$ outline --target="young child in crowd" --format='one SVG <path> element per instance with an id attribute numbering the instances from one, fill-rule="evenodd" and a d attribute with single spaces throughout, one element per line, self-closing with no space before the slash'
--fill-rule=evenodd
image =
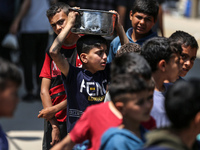
<path id="1" fill-rule="evenodd" d="M 132 28 L 129 28 L 126 33 L 130 43 L 136 43 L 140 45 L 141 45 L 148 39 L 157 36 L 157 34 L 151 31 L 151 29 L 155 23 L 156 22 L 159 8 L 159 5 L 157 1 L 155 0 L 135 0 L 133 4 L 132 8 L 130 12 L 130 19 L 132 24 Z M 121 45 L 119 37 L 117 37 L 111 42 L 110 47 L 109 54 L 107 60 L 108 63 L 112 62 L 112 60 L 119 49 L 120 49 Z"/>
<path id="2" fill-rule="evenodd" d="M 170 42 L 169 39 L 162 37 L 157 37 L 147 40 L 142 47 L 141 55 L 145 56 L 144 57 L 150 65 L 152 70 L 152 75 L 155 82 L 155 88 L 153 96 L 153 107 L 151 112 L 151 116 L 156 120 L 156 124 L 157 128 L 163 127 L 169 125 L 170 123 L 166 115 L 166 113 L 164 107 L 164 103 L 166 91 L 167 91 L 170 84 L 164 83 L 165 80 L 168 80 L 169 82 L 173 82 L 177 80 L 179 77 L 179 73 L 181 68 L 180 65 L 180 58 L 181 50 L 182 52 L 181 46 L 178 46 L 175 41 L 175 43 Z"/>
<path id="3" fill-rule="evenodd" d="M 140 54 L 141 52 L 141 46 L 135 43 L 127 43 L 123 45 L 122 45 L 118 51 L 117 52 L 115 58 L 118 57 L 119 57 L 124 54 L 127 53 L 136 52 L 134 53 Z M 110 95 L 108 90 L 108 92 L 106 94 L 104 101 L 104 102 L 111 101 Z"/>
<path id="4" fill-rule="evenodd" d="M 68 16 L 68 20 L 67 24 L 60 33 L 54 41 L 49 51 L 50 55 L 62 73 L 62 76 L 68 101 L 67 108 L 67 131 L 70 132 L 73 127 L 82 114 L 89 105 L 93 104 L 97 104 L 103 101 L 106 93 L 106 87 L 109 81 L 109 65 L 106 65 L 107 58 L 106 54 L 107 48 L 107 43 L 105 39 L 100 36 L 94 35 L 86 35 L 80 38 L 77 42 L 77 51 L 80 59 L 82 63 L 82 68 L 78 68 L 71 65 L 62 55 L 60 51 L 62 45 L 66 37 L 70 34 L 70 29 L 74 26 L 76 17 L 80 13 L 73 11 L 71 11 Z"/>
<path id="5" fill-rule="evenodd" d="M 77 143 L 81 143 L 87 139 L 89 139 L 90 143 L 88 149 L 98 150 L 100 145 L 101 136 L 107 129 L 111 127 L 115 127 L 120 125 L 122 121 L 122 117 L 121 113 L 117 110 L 114 104 L 110 101 L 109 102 L 91 106 L 88 107 L 85 111 L 81 117 L 77 122 L 71 132 L 59 143 L 55 145 L 52 149 L 54 150 L 61 149 L 59 150 L 66 149 L 72 149 L 75 144 Z M 128 53 L 130 54 L 125 54 L 120 57 L 115 59 L 112 63 L 111 68 L 111 79 L 116 76 L 114 75 L 123 74 L 129 74 L 134 75 L 141 76 L 147 80 L 148 81 L 150 81 L 151 77 L 151 69 L 146 60 L 141 56 L 135 53 Z M 152 97 L 153 92 L 150 92 L 149 93 L 149 97 Z M 152 84 L 152 91 L 153 91 L 154 87 Z"/>
<path id="6" fill-rule="evenodd" d="M 136 76 L 132 74 L 119 74 L 111 79 L 111 83 L 109 87 L 109 91 L 111 96 L 112 101 L 119 112 L 122 114 L 123 118 L 122 124 L 118 127 L 108 129 L 103 135 L 102 137 L 100 150 L 106 150 L 111 149 L 120 150 L 124 149 L 129 150 L 136 150 L 142 147 L 145 141 L 144 134 L 146 133 L 146 129 L 142 126 L 141 127 L 141 122 L 148 121 L 150 118 L 150 113 L 152 106 L 152 97 L 149 96 L 149 87 L 148 83 L 145 79 L 140 76 Z"/>
<path id="7" fill-rule="evenodd" d="M 19 100 L 18 95 L 18 89 L 22 81 L 21 75 L 19 70 L 18 69 L 15 65 L 0 58 L 0 117 L 12 117 Z M 8 142 L 5 134 L 1 128 L 1 125 L 0 128 L 0 150 L 8 150 Z"/>
<path id="8" fill-rule="evenodd" d="M 171 127 L 163 129 L 158 129 L 147 134 L 147 142 L 145 146 L 144 150 L 199 150 L 199 148 L 198 144 L 193 144 L 195 143 L 197 134 L 199 134 L 200 130 L 200 112 L 199 114 L 200 108 L 200 80 L 198 79 L 190 79 L 189 81 L 181 80 L 177 81 L 169 90 L 166 95 L 165 104 L 165 109 L 168 117 L 171 123 Z"/>
<path id="9" fill-rule="evenodd" d="M 194 62 L 195 61 L 198 48 L 198 44 L 195 38 L 191 35 L 183 31 L 175 31 L 169 38 L 170 40 L 178 43 L 182 47 L 182 51 L 180 59 L 180 63 L 182 66 L 182 68 L 179 75 L 180 77 L 181 78 L 185 76 L 193 66 Z"/>
<path id="10" fill-rule="evenodd" d="M 43 146 L 43 150 L 50 149 L 52 145 L 56 144 L 58 142 L 62 139 L 67 135 L 66 116 L 67 98 L 64 87 L 61 77 L 61 72 L 56 65 L 49 53 L 49 47 L 46 53 L 44 64 L 40 74 L 40 78 L 42 78 L 41 89 L 41 98 L 44 109 L 39 112 L 41 113 L 37 116 L 48 120 L 44 120 L 44 129 Z M 69 9 L 70 8 L 67 4 L 63 3 L 56 3 L 47 10 L 46 14 L 53 29 L 58 36 L 65 26 L 66 26 L 68 17 Z M 68 36 L 64 40 L 60 52 L 72 65 L 77 67 L 81 65 L 79 58 L 75 49 L 76 43 L 80 36 L 76 34 L 70 32 Z M 47 113 L 48 110 L 52 113 Z"/>

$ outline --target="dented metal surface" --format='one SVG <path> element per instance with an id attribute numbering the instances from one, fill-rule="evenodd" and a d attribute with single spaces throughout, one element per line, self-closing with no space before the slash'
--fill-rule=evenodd
<path id="1" fill-rule="evenodd" d="M 77 10 L 73 9 L 74 11 L 78 11 L 80 15 L 77 16 L 75 26 L 70 30 L 74 33 L 83 34 L 92 34 L 106 36 L 110 36 L 113 34 L 115 25 L 116 14 L 112 13 L 112 12 L 96 10 L 84 9 L 79 9 Z"/>

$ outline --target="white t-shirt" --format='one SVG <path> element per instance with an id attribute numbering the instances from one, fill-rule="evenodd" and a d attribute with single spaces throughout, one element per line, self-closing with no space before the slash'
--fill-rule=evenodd
<path id="1" fill-rule="evenodd" d="M 156 120 L 156 124 L 157 128 L 166 127 L 170 125 L 170 122 L 166 114 L 165 108 L 164 104 L 165 98 L 166 93 L 169 87 L 169 86 L 173 85 L 170 83 L 164 83 L 165 89 L 165 91 L 163 92 L 158 91 L 154 90 L 153 97 L 153 107 L 151 111 L 151 116 Z"/>

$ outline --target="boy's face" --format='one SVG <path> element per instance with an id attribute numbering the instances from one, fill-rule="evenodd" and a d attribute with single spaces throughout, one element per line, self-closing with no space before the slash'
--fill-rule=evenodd
<path id="1" fill-rule="evenodd" d="M 179 74 L 181 69 L 180 60 L 180 55 L 175 53 L 173 53 L 170 58 L 169 62 L 167 64 L 166 62 L 166 67 L 165 72 L 166 70 L 167 80 L 170 82 L 174 82 L 179 78 Z"/>
<path id="2" fill-rule="evenodd" d="M 9 81 L 5 90 L 1 91 L 0 92 L 0 116 L 5 117 L 12 117 L 19 100 L 17 92 L 18 92 L 18 86 L 16 86 L 16 84 L 10 81 Z"/>
<path id="3" fill-rule="evenodd" d="M 182 53 L 180 57 L 180 63 L 182 66 L 182 68 L 179 75 L 182 77 L 184 77 L 187 73 L 193 66 L 194 62 L 196 58 L 197 50 L 197 48 L 191 48 L 190 46 L 186 47 L 182 46 Z"/>
<path id="4" fill-rule="evenodd" d="M 126 94 L 126 97 L 129 98 L 130 98 L 130 100 L 124 103 L 122 108 L 121 110 L 122 116 L 123 114 L 124 119 L 136 122 L 140 123 L 138 122 L 148 121 L 150 117 L 150 113 L 152 106 L 152 94 L 147 90 L 146 90 L 133 94 Z"/>
<path id="5" fill-rule="evenodd" d="M 145 15 L 147 14 L 137 12 L 133 14 L 131 10 L 130 12 L 130 19 L 132 23 L 132 26 L 136 33 L 139 34 L 147 34 L 151 29 L 155 23 L 154 17 L 153 16 Z"/>
<path id="6" fill-rule="evenodd" d="M 83 62 L 83 63 L 87 65 L 87 69 L 92 73 L 94 73 L 101 70 L 104 70 L 106 66 L 107 58 L 106 52 L 107 50 L 107 46 L 105 44 L 101 44 L 101 46 L 99 48 L 95 47 L 94 48 L 90 50 L 88 54 L 84 53 L 80 54 L 82 55 L 80 56 L 84 58 L 81 58 Z"/>
<path id="7" fill-rule="evenodd" d="M 67 23 L 67 19 L 68 17 L 62 9 L 60 12 L 55 14 L 54 16 L 49 18 L 49 21 L 55 33 L 58 35 L 66 25 Z"/>

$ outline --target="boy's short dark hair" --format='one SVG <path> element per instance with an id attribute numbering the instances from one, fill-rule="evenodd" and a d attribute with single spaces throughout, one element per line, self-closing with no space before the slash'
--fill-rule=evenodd
<path id="1" fill-rule="evenodd" d="M 141 52 L 141 46 L 135 43 L 128 43 L 123 45 L 122 45 L 118 51 L 117 52 L 115 57 L 119 57 L 125 53 L 136 52 L 134 53 L 140 54 Z"/>
<path id="2" fill-rule="evenodd" d="M 125 100 L 124 94 L 131 94 L 136 93 L 147 90 L 149 89 L 146 80 L 140 76 L 132 74 L 118 74 L 120 75 L 116 75 L 112 80 L 111 84 L 109 86 L 109 92 L 111 97 L 111 101 L 112 99 L 113 103 L 116 103 L 118 101 L 126 102 L 126 101 L 130 99 Z"/>
<path id="3" fill-rule="evenodd" d="M 148 82 L 148 90 L 150 91 L 154 91 L 155 87 L 155 81 L 152 76 L 151 78 Z"/>
<path id="4" fill-rule="evenodd" d="M 132 93 L 137 91 L 138 92 L 143 89 L 148 89 L 153 85 L 148 82 L 151 78 L 151 69 L 147 62 L 143 57 L 138 54 L 134 53 L 126 53 L 119 57 L 117 57 L 112 61 L 111 68 L 111 83 L 109 86 L 109 90 L 111 97 L 111 99 L 113 99 L 117 96 L 121 94 Z M 141 86 L 140 84 L 138 87 L 135 87 L 130 84 L 131 82 L 135 83 L 135 86 L 141 82 Z M 138 81 L 136 81 L 133 79 L 131 78 L 134 78 Z"/>
<path id="5" fill-rule="evenodd" d="M 135 0 L 132 6 L 132 10 L 131 8 L 133 14 L 137 13 L 135 12 L 143 13 L 148 15 L 153 16 L 154 20 L 154 22 L 157 18 L 158 13 L 159 9 L 159 5 L 157 1 L 158 0 Z"/>
<path id="6" fill-rule="evenodd" d="M 194 48 L 198 49 L 198 44 L 195 38 L 191 35 L 183 31 L 177 31 L 173 33 L 169 38 L 171 41 L 175 41 L 182 46 L 186 47 L 191 46 L 189 47 Z"/>
<path id="7" fill-rule="evenodd" d="M 102 45 L 100 44 L 105 44 L 107 47 L 108 48 L 106 39 L 102 37 L 99 35 L 85 35 L 80 38 L 78 40 L 76 46 L 77 44 L 77 52 L 80 57 L 81 53 L 84 53 L 88 54 L 90 50 L 96 47 L 100 47 Z"/>
<path id="8" fill-rule="evenodd" d="M 172 54 L 174 53 L 179 54 L 181 54 L 182 50 L 181 46 L 179 45 L 175 42 L 171 41 L 168 39 L 164 37 L 155 37 L 148 40 L 144 43 L 142 47 L 141 54 L 147 61 L 151 67 L 153 73 L 154 72 L 157 70 L 157 66 L 158 64 L 161 60 L 165 60 L 168 63 Z"/>
<path id="9" fill-rule="evenodd" d="M 151 77 L 151 69 L 148 63 L 143 57 L 138 54 L 134 53 L 126 53 L 119 57 L 117 57 L 112 61 L 111 68 L 111 81 L 112 83 L 112 78 L 119 74 L 135 74 L 143 77 L 144 79 L 149 80 Z"/>
<path id="10" fill-rule="evenodd" d="M 58 13 L 62 10 L 66 13 L 67 16 L 69 14 L 69 10 L 70 6 L 65 3 L 61 2 L 59 2 L 54 4 L 46 11 L 46 16 L 49 18 L 53 17 L 54 15 Z"/>
<path id="11" fill-rule="evenodd" d="M 21 73 L 20 72 L 18 68 L 13 64 L 1 58 L 0 59 L 0 91 L 6 90 L 5 89 L 6 87 L 8 82 L 10 81 L 14 83 L 16 86 L 20 86 L 20 85 L 22 81 Z"/>
<path id="12" fill-rule="evenodd" d="M 177 81 L 168 91 L 166 94 L 165 105 L 165 109 L 168 117 L 172 124 L 172 128 L 173 127 L 176 129 L 183 129 L 189 127 L 189 126 L 191 122 L 194 118 L 196 114 L 200 111 L 200 80 L 198 79 L 190 79 L 189 81 L 181 80 Z"/>

